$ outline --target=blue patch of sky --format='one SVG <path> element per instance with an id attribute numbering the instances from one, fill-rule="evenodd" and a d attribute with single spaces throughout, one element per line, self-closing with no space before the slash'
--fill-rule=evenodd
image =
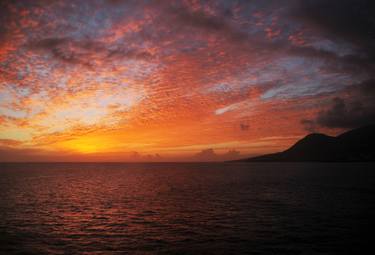
<path id="1" fill-rule="evenodd" d="M 268 90 L 260 96 L 265 100 L 275 98 L 286 98 L 286 99 L 318 95 L 324 93 L 332 92 L 337 91 L 346 87 L 352 84 L 353 80 L 352 76 L 341 74 L 343 75 L 335 74 L 318 74 L 310 77 L 306 80 L 302 77 L 296 77 L 294 80 L 288 81 L 275 88 Z"/>
<path id="2" fill-rule="evenodd" d="M 227 93 L 232 91 L 232 86 L 226 83 L 221 83 L 217 84 L 213 86 L 208 88 L 207 91 L 208 92 L 210 92 L 208 93 L 212 92 Z"/>
<path id="3" fill-rule="evenodd" d="M 27 116 L 27 112 L 22 110 L 15 110 L 8 108 L 0 106 L 0 114 L 4 116 L 15 118 L 25 118 Z"/>
<path id="4" fill-rule="evenodd" d="M 316 40 L 307 44 L 307 45 L 319 50 L 322 50 L 334 53 L 341 57 L 343 56 L 355 54 L 355 50 L 353 46 L 346 42 L 335 42 L 331 40 L 327 39 L 323 39 L 319 40 Z"/>

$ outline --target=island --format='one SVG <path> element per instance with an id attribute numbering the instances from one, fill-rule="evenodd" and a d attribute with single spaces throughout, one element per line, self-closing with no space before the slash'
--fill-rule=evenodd
<path id="1" fill-rule="evenodd" d="M 281 152 L 254 157 L 239 160 L 237 161 L 244 162 L 299 162 L 297 161 L 305 162 L 312 161 L 321 162 L 350 162 L 371 161 L 375 161 L 375 124 L 351 130 L 335 137 L 317 133 L 310 134 L 298 141 L 292 146 L 286 150 Z"/>

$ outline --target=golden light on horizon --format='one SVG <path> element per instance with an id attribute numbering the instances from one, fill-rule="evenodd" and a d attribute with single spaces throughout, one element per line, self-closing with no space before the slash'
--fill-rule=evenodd
<path id="1" fill-rule="evenodd" d="M 189 160 L 196 154 L 212 149 L 223 155 L 233 151 L 244 156 L 273 152 L 284 149 L 299 138 L 312 131 L 336 134 L 372 116 L 373 102 L 368 94 L 363 92 L 372 76 L 368 65 L 352 68 L 363 61 L 346 61 L 345 56 L 356 56 L 359 46 L 348 40 L 334 40 L 323 33 L 302 27 L 281 10 L 269 9 L 249 10 L 247 5 L 229 3 L 225 8 L 221 3 L 214 4 L 185 1 L 168 4 L 163 2 L 157 7 L 149 3 L 100 3 L 101 9 L 84 1 L 80 6 L 59 1 L 44 5 L 4 3 L 2 10 L 7 13 L 0 27 L 2 35 L 0 39 L 0 146 L 16 158 L 34 158 L 37 154 L 39 161 L 51 154 L 70 160 L 79 158 L 81 154 L 108 154 L 109 158 L 123 159 L 122 154 L 164 154 L 164 160 Z M 359 102 L 364 113 L 357 113 L 353 107 Z M 351 122 L 335 120 L 337 115 L 349 118 Z M 362 70 L 360 73 L 347 70 Z"/>

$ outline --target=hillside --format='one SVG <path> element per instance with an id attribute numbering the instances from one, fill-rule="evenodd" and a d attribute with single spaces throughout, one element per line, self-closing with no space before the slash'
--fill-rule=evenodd
<path id="1" fill-rule="evenodd" d="M 244 159 L 239 161 L 259 162 L 298 161 L 319 161 L 324 162 L 345 161 L 343 162 L 352 161 L 375 161 L 375 125 L 371 125 L 346 132 L 336 137 L 329 136 L 317 133 L 310 134 L 297 142 L 288 149 L 282 152 Z"/>

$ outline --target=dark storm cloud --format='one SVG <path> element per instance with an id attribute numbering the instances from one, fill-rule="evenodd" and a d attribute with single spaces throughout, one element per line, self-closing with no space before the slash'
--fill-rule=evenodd
<path id="1" fill-rule="evenodd" d="M 305 1 L 299 1 L 295 9 L 293 7 L 293 15 L 308 24 L 314 26 L 322 33 L 324 33 L 334 39 L 337 38 L 348 41 L 359 47 L 363 58 L 373 61 L 375 60 L 375 48 L 373 47 L 375 42 L 375 2 L 370 0 L 333 0 L 329 1 L 323 0 L 309 0 Z"/>
<path id="2" fill-rule="evenodd" d="M 220 38 L 224 38 L 244 52 L 253 52 L 257 54 L 262 54 L 283 52 L 287 54 L 302 56 L 312 58 L 320 58 L 333 62 L 331 66 L 338 66 L 337 62 L 342 63 L 349 70 L 357 69 L 357 65 L 365 70 L 373 70 L 374 68 L 368 67 L 363 55 L 359 56 L 350 56 L 340 57 L 333 53 L 325 50 L 305 46 L 303 47 L 291 45 L 288 41 L 288 31 L 282 31 L 278 40 L 273 41 L 263 38 L 267 26 L 260 28 L 256 28 L 256 32 L 249 32 L 249 28 L 255 29 L 253 17 L 254 11 L 264 11 L 267 18 L 274 17 L 273 10 L 280 9 L 280 4 L 276 1 L 270 1 L 266 4 L 261 1 L 245 2 L 235 2 L 215 5 L 214 12 L 207 12 L 205 6 L 210 4 L 200 4 L 198 9 L 181 2 L 169 3 L 162 1 L 149 2 L 107 1 L 110 6 L 115 3 L 116 8 L 132 8 L 137 10 L 152 9 L 156 18 L 152 24 L 141 29 L 137 34 L 157 46 L 159 41 L 180 38 L 180 33 L 189 32 L 189 27 L 208 34 L 215 34 Z M 100 58 L 123 58 L 148 60 L 152 57 L 150 53 L 141 49 L 127 48 L 121 45 L 114 45 L 108 47 L 90 38 L 76 40 L 67 38 L 48 38 L 42 40 L 38 43 L 40 48 L 44 48 L 52 53 L 54 57 L 67 63 L 91 65 L 90 57 L 100 54 Z M 304 21 L 311 23 L 320 18 L 318 9 L 326 7 L 322 1 L 305 2 L 298 4 L 295 9 L 289 0 L 285 8 L 293 10 L 294 16 L 303 17 Z M 326 30 L 324 21 L 331 24 L 332 30 L 339 26 L 343 16 L 348 13 L 350 8 L 345 3 L 342 11 L 332 11 L 332 19 L 323 18 L 321 30 Z M 242 16 L 249 24 L 244 26 L 236 20 L 234 10 L 237 6 L 242 11 Z M 358 21 L 354 20 L 353 31 L 362 24 L 371 27 L 364 18 Z M 330 8 L 337 8 L 342 5 L 335 0 L 333 4 L 325 4 Z M 366 29 L 360 29 L 359 32 L 352 32 L 357 35 L 364 33 Z M 362 42 L 368 42 L 368 36 L 363 36 Z M 168 31 L 158 28 L 161 23 Z M 356 9 L 362 11 L 364 3 Z M 150 33 L 155 34 L 149 38 L 147 37 Z M 117 19 L 109 19 L 116 23 Z M 69 45 L 74 47 L 64 47 Z"/>
<path id="3" fill-rule="evenodd" d="M 111 59 L 129 59 L 148 60 L 152 58 L 152 56 L 149 52 L 134 48 L 118 47 L 114 49 L 110 49 L 103 43 L 88 39 L 79 41 L 73 40 L 72 38 L 62 37 L 60 38 L 47 38 L 30 44 L 31 48 L 50 52 L 56 59 L 73 64 L 81 64 L 91 66 L 92 59 L 97 58 L 108 60 Z"/>
<path id="4" fill-rule="evenodd" d="M 283 7 L 287 10 L 276 15 L 272 10 L 277 10 L 281 8 L 280 3 L 271 1 L 266 5 L 256 1 L 249 3 L 241 2 L 240 7 L 245 11 L 247 6 L 252 6 L 255 10 L 264 12 L 265 17 L 270 19 L 275 18 L 280 24 L 280 33 L 276 40 L 270 40 L 264 37 L 265 29 L 269 29 L 269 24 L 260 29 L 255 27 L 253 17 L 254 12 L 249 12 L 246 17 L 249 25 L 238 24 L 234 17 L 233 10 L 235 5 L 217 9 L 215 14 L 209 13 L 202 10 L 194 10 L 179 6 L 163 8 L 162 21 L 177 27 L 191 27 L 209 34 L 214 34 L 229 41 L 231 45 L 236 45 L 237 49 L 248 52 L 267 54 L 281 53 L 309 58 L 323 59 L 327 63 L 327 68 L 344 72 L 365 73 L 371 73 L 375 71 L 375 51 L 373 50 L 375 31 L 374 21 L 368 8 L 371 3 L 361 0 L 356 8 L 351 8 L 355 1 L 346 0 L 342 7 L 340 1 L 319 1 L 304 1 L 295 5 L 290 0 L 289 5 Z M 342 55 L 334 51 L 321 48 L 317 48 L 310 45 L 294 45 L 290 43 L 289 38 L 293 26 L 303 24 L 318 27 L 318 33 L 333 40 L 340 38 L 353 44 L 361 50 L 359 52 Z M 288 20 L 289 16 L 287 13 L 292 13 L 292 17 L 298 17 L 298 23 L 293 20 Z M 357 17 L 355 13 L 360 13 L 364 17 Z M 282 23 L 290 28 L 281 28 Z M 348 18 L 353 20 L 353 24 L 349 24 Z M 256 29 L 249 33 L 249 28 Z M 324 8 L 323 14 L 319 9 Z M 350 31 L 346 31 L 346 25 Z"/>
<path id="5" fill-rule="evenodd" d="M 327 110 L 319 112 L 315 122 L 321 126 L 331 128 L 353 128 L 375 123 L 375 80 L 369 80 L 358 85 L 353 86 L 348 92 L 350 96 L 346 98 L 337 97 L 333 99 L 331 105 Z"/>

